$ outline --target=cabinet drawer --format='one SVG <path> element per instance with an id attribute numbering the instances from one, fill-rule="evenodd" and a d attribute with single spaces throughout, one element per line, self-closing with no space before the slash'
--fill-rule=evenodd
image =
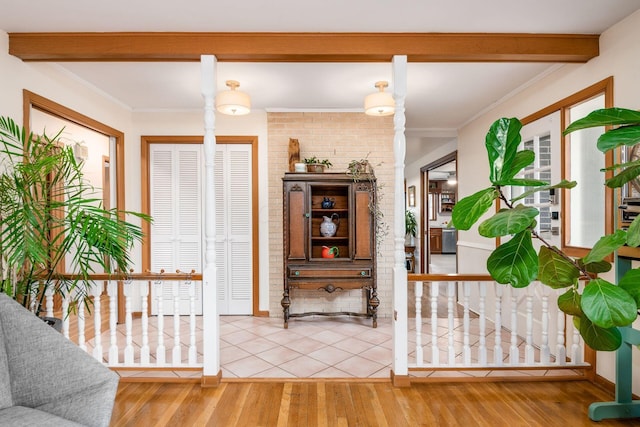
<path id="1" fill-rule="evenodd" d="M 371 288 L 373 284 L 372 279 L 355 279 L 328 279 L 324 280 L 320 279 L 300 279 L 290 280 L 288 284 L 289 288 L 294 288 L 308 290 L 324 290 L 330 293 L 340 290 L 349 290 L 367 288 Z"/>
<path id="2" fill-rule="evenodd" d="M 370 267 L 358 268 L 333 269 L 311 268 L 295 268 L 295 266 L 290 266 L 288 269 L 288 278 L 316 278 L 320 279 L 331 278 L 345 279 L 350 278 L 368 278 L 372 277 L 372 270 Z"/>

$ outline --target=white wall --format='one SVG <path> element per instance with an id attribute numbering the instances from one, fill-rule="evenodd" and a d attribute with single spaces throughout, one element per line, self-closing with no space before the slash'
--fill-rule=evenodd
<path id="1" fill-rule="evenodd" d="M 524 117 L 537 111 L 612 75 L 614 76 L 614 106 L 635 109 L 640 109 L 640 81 L 637 74 L 640 69 L 640 12 L 637 12 L 603 33 L 600 40 L 600 55 L 587 63 L 565 65 L 497 106 L 460 129 L 458 137 L 458 167 L 459 199 L 489 186 L 487 157 L 484 145 L 485 135 L 492 122 L 501 117 Z M 492 242 L 479 236 L 476 229 L 460 233 L 459 237 L 465 245 L 458 249 L 460 272 L 473 272 L 486 271 L 484 264 L 492 246 Z M 598 356 L 597 372 L 613 382 L 615 369 L 615 354 L 600 352 Z M 640 393 L 640 372 L 640 356 L 638 351 L 634 351 L 634 393 Z"/>

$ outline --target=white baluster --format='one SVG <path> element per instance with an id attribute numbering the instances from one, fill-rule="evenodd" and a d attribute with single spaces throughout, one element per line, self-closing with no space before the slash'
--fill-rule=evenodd
<path id="1" fill-rule="evenodd" d="M 517 333 L 518 313 L 518 301 L 515 288 L 511 287 L 510 289 L 511 297 L 511 343 L 509 353 L 509 360 L 510 364 L 515 365 L 519 364 L 519 360 L 518 337 Z"/>
<path id="2" fill-rule="evenodd" d="M 54 304 L 53 300 L 54 292 L 54 286 L 47 286 L 45 290 L 46 317 L 54 317 Z"/>
<path id="3" fill-rule="evenodd" d="M 69 315 L 68 317 L 69 309 L 69 300 L 70 298 L 69 293 L 66 293 L 62 299 L 62 331 L 64 336 L 69 340 Z"/>
<path id="4" fill-rule="evenodd" d="M 148 307 L 149 287 L 149 283 L 145 281 L 138 282 L 141 301 L 141 317 L 142 337 L 142 341 L 140 351 L 140 363 L 143 365 L 150 365 L 150 354 L 148 330 Z"/>
<path id="5" fill-rule="evenodd" d="M 164 283 L 162 279 L 158 279 L 154 281 L 154 286 L 157 303 L 157 314 L 156 318 L 157 324 L 157 336 L 156 359 L 157 366 L 164 366 L 166 362 L 166 349 L 164 343 L 164 298 L 163 293 L 164 287 Z"/>
<path id="6" fill-rule="evenodd" d="M 556 364 L 561 365 L 566 365 L 566 355 L 565 332 L 565 324 L 566 316 L 564 312 L 558 310 L 557 315 L 557 331 L 556 338 L 557 342 L 556 347 Z"/>
<path id="7" fill-rule="evenodd" d="M 172 365 L 176 366 L 180 365 L 182 360 L 181 357 L 180 329 L 180 282 L 177 280 L 173 282 L 172 294 L 173 296 L 173 314 L 174 336 L 174 344 L 172 354 Z"/>
<path id="8" fill-rule="evenodd" d="M 125 298 L 125 331 L 126 343 L 124 353 L 124 365 L 131 366 L 134 362 L 134 352 L 132 334 L 132 322 L 133 324 L 131 303 L 132 295 L 132 279 L 128 279 L 124 281 L 123 290 Z"/>
<path id="9" fill-rule="evenodd" d="M 423 282 L 416 281 L 414 284 L 415 301 L 415 305 L 416 347 L 416 362 L 417 366 L 423 366 L 424 362 L 423 348 L 422 343 L 422 302 L 421 304 L 423 293 Z"/>
<path id="10" fill-rule="evenodd" d="M 100 284 L 94 284 L 91 289 L 91 293 L 93 297 L 94 303 L 94 346 L 92 354 L 95 359 L 102 362 L 103 358 L 103 351 L 101 337 L 102 330 L 101 329 L 101 321 L 102 323 L 101 314 L 101 297 L 103 289 L 103 285 L 101 281 Z"/>
<path id="11" fill-rule="evenodd" d="M 191 365 L 195 365 L 197 362 L 196 330 L 196 310 L 195 299 L 196 293 L 195 291 L 196 287 L 194 282 L 190 279 L 187 281 L 185 281 L 185 286 L 188 286 L 190 303 L 190 317 L 189 321 L 190 331 L 190 343 L 188 353 L 188 363 Z"/>
<path id="12" fill-rule="evenodd" d="M 85 337 L 85 296 L 83 298 L 77 301 L 77 320 L 78 342 L 78 347 L 82 349 L 83 351 L 87 352 L 86 342 Z"/>
<path id="13" fill-rule="evenodd" d="M 463 325 L 464 332 L 463 347 L 463 362 L 465 366 L 471 366 L 470 330 L 469 302 L 470 296 L 470 282 L 464 282 L 463 287 L 463 302 L 464 306 Z"/>
<path id="14" fill-rule="evenodd" d="M 526 290 L 526 335 L 525 358 L 525 364 L 533 364 L 534 362 L 533 332 L 533 289 L 534 285 L 530 284 Z"/>
<path id="15" fill-rule="evenodd" d="M 487 357 L 486 334 L 486 297 L 487 291 L 485 282 L 479 282 L 479 337 L 478 360 L 478 364 L 481 366 L 487 366 Z"/>
<path id="16" fill-rule="evenodd" d="M 495 298 L 495 326 L 494 349 L 494 362 L 496 366 L 502 366 L 504 357 L 501 340 L 502 326 L 502 309 L 503 285 L 494 282 Z"/>
<path id="17" fill-rule="evenodd" d="M 547 286 L 541 284 L 542 288 L 542 316 L 541 320 L 542 324 L 542 331 L 540 351 L 540 360 L 543 365 L 547 365 L 550 364 L 550 357 L 549 334 L 549 296 L 550 288 Z"/>
<path id="18" fill-rule="evenodd" d="M 433 366 L 440 366 L 439 358 L 440 352 L 439 348 L 438 335 L 438 317 L 437 310 L 438 306 L 439 286 L 439 282 L 430 282 L 431 310 L 431 336 L 432 362 L 431 360 Z"/>
<path id="19" fill-rule="evenodd" d="M 117 343 L 117 303 L 118 283 L 114 280 L 109 280 L 107 287 L 107 293 L 109 297 L 109 322 L 110 342 L 108 362 L 109 366 L 119 365 L 119 351 Z"/>
<path id="20" fill-rule="evenodd" d="M 455 366 L 455 359 L 454 334 L 455 325 L 454 321 L 454 299 L 456 282 L 447 282 L 447 291 L 448 333 L 448 366 Z"/>
<path id="21" fill-rule="evenodd" d="M 574 365 L 583 363 L 583 354 L 581 346 L 581 337 L 578 329 L 573 326 L 572 344 L 571 349 L 571 360 Z"/>

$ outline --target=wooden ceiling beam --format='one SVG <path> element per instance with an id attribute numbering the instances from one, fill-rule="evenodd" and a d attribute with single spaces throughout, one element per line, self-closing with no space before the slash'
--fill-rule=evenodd
<path id="1" fill-rule="evenodd" d="M 219 61 L 270 62 L 389 62 L 394 55 L 407 55 L 409 62 L 585 62 L 599 55 L 599 35 L 559 34 L 446 33 L 171 33 L 139 33 L 133 32 L 111 33 L 86 33 L 9 33 L 9 53 L 25 61 L 198 61 L 203 53 L 215 55 Z"/>

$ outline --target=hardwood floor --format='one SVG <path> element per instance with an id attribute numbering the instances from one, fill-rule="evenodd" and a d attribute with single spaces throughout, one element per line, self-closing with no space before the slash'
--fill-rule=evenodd
<path id="1" fill-rule="evenodd" d="M 409 388 L 394 388 L 388 381 L 368 382 L 344 381 L 310 381 L 288 382 L 283 380 L 267 382 L 225 382 L 216 388 L 201 388 L 199 384 L 153 383 L 120 383 L 110 426 L 245 426 L 249 427 L 262 426 L 290 427 L 305 426 L 465 426 L 546 426 L 609 426 L 640 425 L 640 420 L 606 420 L 596 423 L 588 419 L 588 407 L 591 402 L 613 400 L 613 395 L 586 381 L 562 382 L 532 382 L 416 384 Z"/>

